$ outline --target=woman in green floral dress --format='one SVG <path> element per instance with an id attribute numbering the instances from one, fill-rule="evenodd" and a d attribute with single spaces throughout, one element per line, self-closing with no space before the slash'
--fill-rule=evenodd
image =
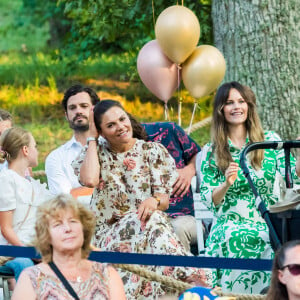
<path id="1" fill-rule="evenodd" d="M 219 257 L 265 259 L 273 258 L 273 251 L 270 244 L 268 227 L 256 209 L 254 195 L 239 165 L 240 153 L 248 143 L 280 139 L 276 133 L 268 131 L 263 132 L 256 109 L 256 101 L 255 96 L 251 89 L 236 82 L 222 84 L 215 96 L 212 129 L 212 142 L 207 144 L 202 150 L 201 164 L 196 167 L 201 182 L 200 189 L 202 200 L 209 209 L 214 212 L 216 219 L 212 227 L 207 241 L 206 254 L 211 256 Z M 276 170 L 284 175 L 284 152 L 270 149 L 254 151 L 248 157 L 248 163 L 250 170 L 250 174 L 258 190 L 267 206 L 274 204 L 277 200 L 273 193 L 273 188 Z M 221 286 L 223 291 L 250 294 L 260 293 L 263 288 L 269 285 L 270 272 L 241 270 L 228 270 L 218 269 L 213 271 L 213 284 Z M 300 173 L 300 161 L 298 157 L 297 166 L 294 158 L 291 158 L 292 172 L 293 176 L 296 180 Z"/>

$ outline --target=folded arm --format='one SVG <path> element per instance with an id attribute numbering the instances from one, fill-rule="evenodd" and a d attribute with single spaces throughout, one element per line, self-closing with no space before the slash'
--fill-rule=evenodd
<path id="1" fill-rule="evenodd" d="M 7 241 L 9 244 L 17 246 L 24 246 L 24 245 L 20 240 L 17 235 L 13 227 L 13 218 L 14 210 L 11 210 L 7 211 L 1 211 L 0 214 L 0 224 L 1 232 L 3 236 Z"/>

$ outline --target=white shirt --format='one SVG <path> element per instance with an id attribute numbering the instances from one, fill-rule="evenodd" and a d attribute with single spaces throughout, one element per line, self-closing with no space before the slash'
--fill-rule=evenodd
<path id="1" fill-rule="evenodd" d="M 3 170 L 8 168 L 8 164 L 6 160 L 5 161 L 5 162 L 1 164 L 0 165 L 0 172 Z"/>
<path id="2" fill-rule="evenodd" d="M 37 207 L 45 201 L 53 197 L 47 189 L 45 184 L 41 184 L 38 180 L 24 178 L 14 171 L 10 169 L 7 169 L 0 172 L 0 211 L 6 211 L 13 210 L 13 228 L 21 242 L 25 244 L 30 244 L 35 233 L 34 227 L 35 225 Z M 0 232 L 0 244 L 8 244 L 8 243 Z"/>
<path id="3" fill-rule="evenodd" d="M 76 188 L 81 186 L 76 175 L 75 176 L 74 171 L 71 165 L 72 161 L 78 156 L 81 151 L 83 147 L 81 143 L 77 142 L 74 135 L 71 140 L 54 150 L 47 156 L 45 164 L 45 171 L 47 176 L 48 184 L 49 189 L 52 194 L 56 195 L 62 193 L 70 193 L 71 189 Z"/>

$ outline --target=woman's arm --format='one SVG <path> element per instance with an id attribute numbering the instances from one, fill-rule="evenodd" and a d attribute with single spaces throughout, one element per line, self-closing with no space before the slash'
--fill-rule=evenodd
<path id="1" fill-rule="evenodd" d="M 225 195 L 232 184 L 233 184 L 237 177 L 237 173 L 239 168 L 239 166 L 237 163 L 233 162 L 231 162 L 225 172 L 225 176 L 226 180 L 218 187 L 213 190 L 212 195 L 212 199 L 215 206 L 216 206 L 220 205 L 223 200 L 225 196 Z"/>
<path id="2" fill-rule="evenodd" d="M 8 211 L 1 211 L 0 214 L 0 224 L 1 232 L 3 236 L 8 242 L 9 244 L 17 246 L 23 246 L 25 245 L 21 242 L 13 228 L 13 218 L 14 210 L 10 210 Z"/>
<path id="3" fill-rule="evenodd" d="M 33 288 L 32 284 L 28 275 L 23 271 L 20 276 L 14 289 L 11 300 L 22 300 L 24 299 L 29 300 L 33 300 L 37 299 L 37 296 Z"/>
<path id="4" fill-rule="evenodd" d="M 84 159 L 80 168 L 80 183 L 85 186 L 92 188 L 97 186 L 99 183 L 100 170 L 100 166 L 98 157 L 97 142 L 95 141 L 90 141 L 88 145 L 87 151 Z"/>
<path id="5" fill-rule="evenodd" d="M 110 300 L 124 300 L 126 299 L 125 295 L 124 286 L 122 281 L 118 273 L 113 267 L 109 266 L 109 282 L 108 284 L 109 286 Z"/>
<path id="6" fill-rule="evenodd" d="M 95 139 L 88 142 L 88 146 L 86 154 L 81 166 L 80 171 L 80 183 L 88 187 L 95 187 L 99 184 L 100 166 L 98 155 L 98 141 L 99 133 L 98 133 L 94 123 L 94 118 L 93 107 L 90 112 L 89 119 L 89 127 L 90 137 L 94 137 Z"/>

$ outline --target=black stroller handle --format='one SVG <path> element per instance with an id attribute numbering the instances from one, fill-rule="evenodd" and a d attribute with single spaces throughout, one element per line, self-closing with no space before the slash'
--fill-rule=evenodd
<path id="1" fill-rule="evenodd" d="M 246 177 L 249 172 L 248 165 L 247 167 L 246 160 L 246 155 L 250 152 L 259 149 L 274 149 L 279 150 L 284 149 L 285 153 L 285 166 L 286 180 L 286 184 L 287 188 L 292 188 L 293 186 L 292 178 L 291 174 L 290 165 L 290 149 L 293 148 L 300 148 L 300 140 L 291 140 L 287 141 L 278 141 L 258 142 L 250 144 L 249 145 L 245 147 L 240 156 L 240 161 L 241 167 Z"/>
<path id="2" fill-rule="evenodd" d="M 279 248 L 282 245 L 275 230 L 270 218 L 269 212 L 266 207 L 251 178 L 250 175 L 249 169 L 246 163 L 246 155 L 250 152 L 254 150 L 261 149 L 274 149 L 279 150 L 284 149 L 285 155 L 285 164 L 286 186 L 289 188 L 293 187 L 292 177 L 291 173 L 290 162 L 290 148 L 300 148 L 300 141 L 294 140 L 288 141 L 278 141 L 258 142 L 247 145 L 243 150 L 240 156 L 240 164 L 244 174 L 255 196 L 256 207 L 260 212 L 262 216 L 265 220 L 269 228 L 270 236 L 273 241 L 275 249 Z"/>

